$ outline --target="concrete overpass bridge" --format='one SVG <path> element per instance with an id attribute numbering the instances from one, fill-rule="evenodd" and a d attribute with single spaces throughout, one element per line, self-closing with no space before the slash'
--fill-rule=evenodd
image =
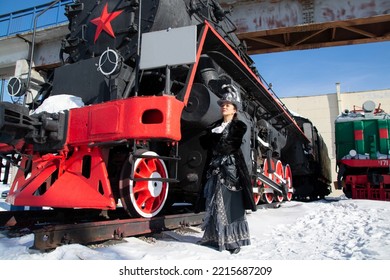
<path id="1" fill-rule="evenodd" d="M 240 39 L 246 40 L 249 54 L 258 54 L 303 49 L 307 49 L 384 41 L 390 39 L 390 0 L 244 0 L 219 0 L 221 6 L 227 10 L 231 10 L 231 19 L 237 27 L 237 33 Z M 43 69 L 57 66 L 60 62 L 58 55 L 62 38 L 68 33 L 66 18 L 63 14 L 65 4 L 73 2 L 70 0 L 60 0 L 57 4 L 51 7 L 43 14 L 39 14 L 48 8 L 49 4 L 22 11 L 0 16 L 0 78 L 4 80 L 15 74 L 15 62 L 22 59 L 29 61 L 32 48 L 32 39 L 34 20 L 37 15 L 41 16 L 37 22 L 39 27 L 34 44 L 34 51 L 33 64 L 35 69 Z"/>

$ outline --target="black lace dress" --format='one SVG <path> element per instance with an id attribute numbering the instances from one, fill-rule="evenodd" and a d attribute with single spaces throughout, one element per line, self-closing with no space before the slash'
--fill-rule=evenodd
<path id="1" fill-rule="evenodd" d="M 212 157 L 207 174 L 207 181 L 204 188 L 204 193 L 206 204 L 206 213 L 202 227 L 204 234 L 200 244 L 215 247 L 219 250 L 233 250 L 250 244 L 250 238 L 249 229 L 245 214 L 243 187 L 239 178 L 240 171 L 237 168 L 236 160 L 238 151 L 242 142 L 242 138 L 246 130 L 246 124 L 236 119 L 229 124 L 219 133 L 211 133 L 211 138 L 209 143 L 212 143 Z"/>

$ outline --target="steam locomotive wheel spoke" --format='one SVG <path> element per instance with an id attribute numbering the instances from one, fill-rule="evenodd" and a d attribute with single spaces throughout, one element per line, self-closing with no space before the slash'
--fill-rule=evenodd
<path id="1" fill-rule="evenodd" d="M 255 193 L 253 194 L 254 198 L 255 205 L 259 204 L 261 197 L 259 194 Z"/>
<path id="2" fill-rule="evenodd" d="M 272 203 L 274 198 L 274 194 L 272 188 L 269 186 L 265 184 L 264 185 L 264 192 L 262 197 L 264 202 L 270 204 Z M 273 173 L 269 173 L 268 168 L 268 160 L 266 160 L 264 161 L 263 170 L 264 176 L 265 176 L 271 179 L 272 180 L 274 180 L 274 176 Z M 274 170 L 274 163 L 272 160 L 271 163 L 272 170 Z"/>
<path id="3" fill-rule="evenodd" d="M 279 159 L 276 164 L 276 166 L 275 170 L 276 176 L 274 176 L 274 180 L 277 184 L 281 184 L 281 180 L 280 178 L 284 179 L 284 175 L 282 162 Z M 280 194 L 276 195 L 276 199 L 278 202 L 282 202 L 284 197 L 283 198 L 283 194 L 279 195 Z"/>
<path id="4" fill-rule="evenodd" d="M 285 167 L 285 173 L 284 171 L 285 176 L 284 179 L 285 177 L 287 188 L 287 194 L 286 199 L 287 201 L 291 201 L 293 196 L 292 177 L 292 174 L 290 166 L 287 164 Z"/>
<path id="5" fill-rule="evenodd" d="M 139 158 L 135 157 L 134 168 L 129 161 L 126 161 L 122 169 L 120 184 L 119 184 L 121 200 L 123 206 L 130 216 L 149 218 L 158 214 L 163 207 L 166 201 L 168 192 L 169 183 L 154 179 L 168 178 L 168 173 L 164 162 L 157 158 Z M 157 156 L 156 152 L 142 150 L 138 150 L 138 155 Z M 130 178 L 132 170 L 133 168 L 134 181 Z M 139 181 L 136 179 L 142 179 Z"/>
<path id="6" fill-rule="evenodd" d="M 274 198 L 274 194 L 272 193 L 264 193 L 263 196 L 263 201 L 269 204 L 271 204 L 272 203 Z"/>

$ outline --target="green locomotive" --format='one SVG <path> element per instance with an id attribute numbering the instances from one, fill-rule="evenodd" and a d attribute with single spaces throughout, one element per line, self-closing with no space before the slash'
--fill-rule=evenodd
<path id="1" fill-rule="evenodd" d="M 361 110 L 344 111 L 335 121 L 335 135 L 336 155 L 338 171 L 338 188 L 343 190 L 347 197 L 358 199 L 369 199 L 390 201 L 390 142 L 389 138 L 390 124 L 390 115 L 385 112 L 372 101 L 366 101 Z"/>

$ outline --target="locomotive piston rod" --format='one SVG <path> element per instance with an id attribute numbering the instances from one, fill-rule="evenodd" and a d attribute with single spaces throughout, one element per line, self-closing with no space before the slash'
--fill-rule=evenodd
<path id="1" fill-rule="evenodd" d="M 282 179 L 282 184 L 280 185 L 276 183 L 266 176 L 260 173 L 261 174 L 257 174 L 257 177 L 262 183 L 267 185 L 276 191 L 284 195 L 287 194 L 287 190 L 285 186 L 286 181 L 278 176 L 276 176 L 280 179 Z M 276 173 L 273 174 L 276 175 Z"/>

